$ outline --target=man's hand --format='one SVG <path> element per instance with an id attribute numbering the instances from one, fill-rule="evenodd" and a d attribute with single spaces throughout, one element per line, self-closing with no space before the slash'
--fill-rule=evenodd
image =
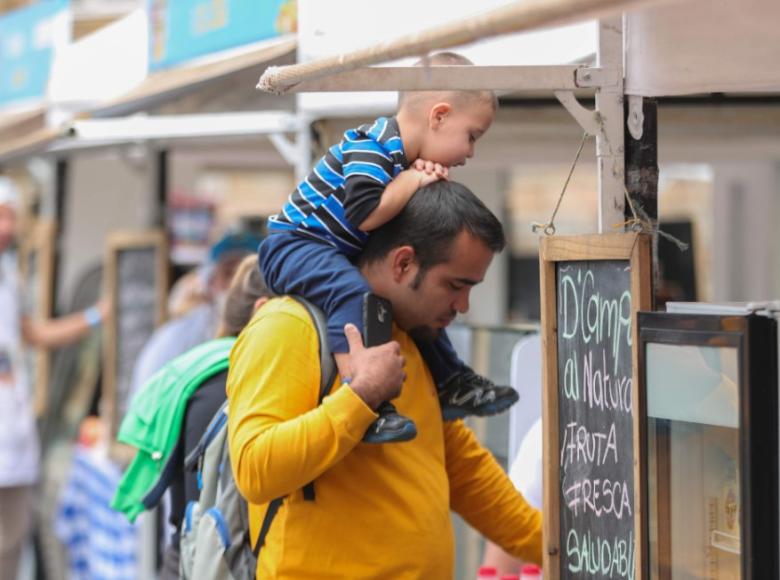
<path id="1" fill-rule="evenodd" d="M 371 409 L 375 409 L 384 401 L 391 400 L 400 394 L 402 384 L 406 377 L 403 369 L 404 365 L 404 360 L 400 353 L 400 346 L 395 340 L 382 345 L 369 348 L 365 347 L 357 327 L 351 324 L 347 324 L 344 329 L 349 346 L 352 371 L 352 377 L 349 386 Z"/>
<path id="2" fill-rule="evenodd" d="M 448 173 L 448 168 L 438 163 L 417 158 L 410 169 L 413 169 L 420 173 L 419 177 L 420 181 L 419 186 L 422 187 L 439 180 L 447 180 L 449 176 Z"/>

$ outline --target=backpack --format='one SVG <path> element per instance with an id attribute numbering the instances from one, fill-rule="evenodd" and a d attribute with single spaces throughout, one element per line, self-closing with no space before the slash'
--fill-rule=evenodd
<path id="1" fill-rule="evenodd" d="M 227 435 L 227 402 L 225 402 L 212 420 L 195 449 L 185 458 L 185 470 L 197 470 L 200 500 L 188 502 L 181 527 L 180 544 L 180 578 L 184 580 L 254 580 L 258 557 L 273 519 L 284 498 L 277 498 L 269 503 L 255 547 L 251 545 L 248 516 L 248 505 L 237 488 L 230 463 Z M 318 336 L 321 372 L 319 403 L 327 396 L 336 374 L 336 365 L 327 345 L 326 322 L 321 310 L 298 296 L 293 297 L 304 306 L 312 319 Z M 303 487 L 304 499 L 314 501 L 313 481 Z"/>

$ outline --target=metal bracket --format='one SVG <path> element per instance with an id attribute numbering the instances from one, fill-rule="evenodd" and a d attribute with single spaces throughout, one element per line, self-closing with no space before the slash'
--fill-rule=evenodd
<path id="1" fill-rule="evenodd" d="M 268 135 L 268 138 L 287 163 L 294 166 L 299 158 L 299 151 L 297 145 L 281 133 L 273 133 Z"/>
<path id="2" fill-rule="evenodd" d="M 571 91 L 555 91 L 554 94 L 558 100 L 577 122 L 589 135 L 594 136 L 598 134 L 600 130 L 599 117 L 598 113 L 582 106 Z"/>
<path id="3" fill-rule="evenodd" d="M 620 71 L 616 69 L 593 67 L 580 67 L 575 72 L 575 84 L 580 88 L 592 88 L 601 89 L 616 88 L 620 86 Z"/>
<path id="4" fill-rule="evenodd" d="M 643 133 L 644 116 L 643 111 L 643 97 L 640 96 L 628 95 L 628 117 L 626 122 L 628 130 L 633 139 L 638 140 L 642 139 Z"/>

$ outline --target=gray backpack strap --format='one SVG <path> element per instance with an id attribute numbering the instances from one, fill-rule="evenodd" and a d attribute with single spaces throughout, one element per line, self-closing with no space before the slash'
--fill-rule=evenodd
<path id="1" fill-rule="evenodd" d="M 318 406 L 329 392 L 336 375 L 337 370 L 334 358 L 331 354 L 329 349 L 327 333 L 327 322 L 321 310 L 300 296 L 293 296 L 293 298 L 305 307 L 313 322 L 318 336 L 321 373 Z M 302 488 L 304 500 L 309 501 L 315 501 L 314 482 L 310 482 Z"/>
<path id="2" fill-rule="evenodd" d="M 327 333 L 327 322 L 324 315 L 320 309 L 305 299 L 299 296 L 291 296 L 306 309 L 314 324 L 317 333 L 319 345 L 320 365 L 321 371 L 318 404 L 321 404 L 323 400 L 329 393 L 337 372 L 335 361 L 329 349 Z M 253 549 L 253 553 L 258 557 L 271 524 L 283 501 L 284 497 L 279 497 L 270 502 L 264 517 L 256 544 Z M 315 501 L 314 481 L 307 483 L 302 489 L 304 498 L 307 501 Z"/>
<path id="3" fill-rule="evenodd" d="M 330 351 L 327 336 L 327 322 L 322 311 L 317 307 L 302 297 L 298 296 L 291 296 L 306 309 L 314 324 L 318 336 L 321 374 L 319 397 L 318 404 L 322 403 L 323 399 L 327 396 L 337 372 L 335 361 Z"/>

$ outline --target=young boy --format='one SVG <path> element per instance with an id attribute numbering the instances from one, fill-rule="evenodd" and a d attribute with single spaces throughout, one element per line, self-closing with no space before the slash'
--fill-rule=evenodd
<path id="1" fill-rule="evenodd" d="M 401 93 L 395 118 L 379 118 L 375 122 L 347 131 L 339 144 L 332 146 L 290 197 L 281 212 L 268 220 L 271 234 L 260 246 L 259 263 L 267 284 L 278 294 L 300 294 L 323 309 L 328 319 L 328 340 L 342 376 L 349 376 L 348 348 L 343 329 L 346 323 L 353 323 L 362 331 L 362 300 L 369 287 L 351 261 L 362 249 L 370 232 L 392 219 L 420 187 L 439 179 L 447 179 L 449 167 L 462 165 L 473 156 L 475 142 L 488 130 L 495 116 L 497 100 L 491 91 L 427 91 Z M 444 418 L 448 420 L 473 415 L 489 415 L 502 412 L 518 400 L 518 394 L 509 387 L 500 387 L 474 373 L 459 360 L 446 335 L 442 333 L 432 346 L 417 343 L 437 385 Z M 364 441 L 374 443 L 405 441 L 416 436 L 416 428 L 411 420 L 398 414 L 390 403 L 385 403 L 376 411 L 381 415 L 365 434 Z M 432 65 L 472 65 L 468 59 L 453 53 L 440 53 L 427 59 Z"/>

